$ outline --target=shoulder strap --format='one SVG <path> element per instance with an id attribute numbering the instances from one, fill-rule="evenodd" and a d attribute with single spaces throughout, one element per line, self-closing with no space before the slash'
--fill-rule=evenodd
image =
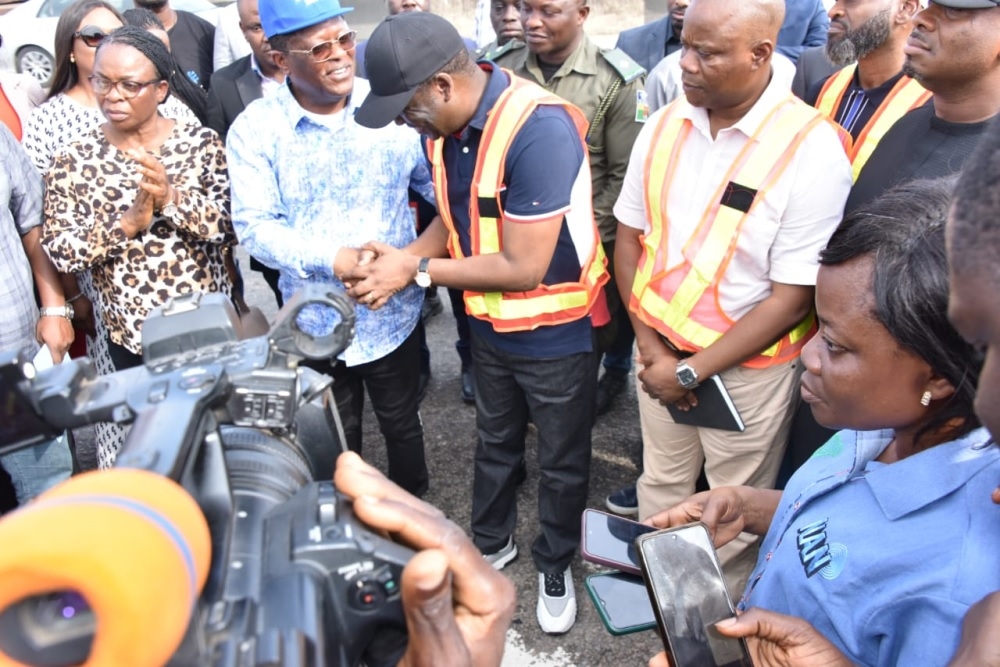
<path id="1" fill-rule="evenodd" d="M 620 76 L 624 83 L 630 83 L 646 73 L 646 70 L 623 51 L 617 48 L 607 50 L 602 50 L 601 54 L 604 58 Z"/>

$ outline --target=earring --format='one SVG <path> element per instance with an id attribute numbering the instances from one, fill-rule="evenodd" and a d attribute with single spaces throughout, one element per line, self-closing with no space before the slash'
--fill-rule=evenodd
<path id="1" fill-rule="evenodd" d="M 925 391 L 922 395 L 920 401 L 921 405 L 925 407 L 929 406 L 931 401 L 932 395 L 930 391 Z"/>
<path id="2" fill-rule="evenodd" d="M 72 54 L 72 52 L 69 56 L 69 60 L 71 63 L 75 63 L 75 54 Z"/>

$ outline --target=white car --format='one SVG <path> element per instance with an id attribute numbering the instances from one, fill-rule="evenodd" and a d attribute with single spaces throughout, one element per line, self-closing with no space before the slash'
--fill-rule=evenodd
<path id="1" fill-rule="evenodd" d="M 0 17 L 0 34 L 2 41 L 0 48 L 0 69 L 11 69 L 32 75 L 44 86 L 48 87 L 55 68 L 54 55 L 54 37 L 58 16 L 75 0 L 28 0 Z M 171 0 L 172 8 L 196 13 L 215 25 L 217 8 L 210 0 Z M 132 0 L 107 0 L 121 11 L 132 8 Z"/>

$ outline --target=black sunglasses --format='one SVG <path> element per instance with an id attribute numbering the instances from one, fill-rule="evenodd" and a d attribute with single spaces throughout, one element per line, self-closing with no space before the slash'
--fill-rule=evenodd
<path id="1" fill-rule="evenodd" d="M 102 29 L 92 25 L 88 25 L 73 34 L 75 38 L 80 38 L 87 47 L 96 48 L 99 44 L 107 35 Z"/>

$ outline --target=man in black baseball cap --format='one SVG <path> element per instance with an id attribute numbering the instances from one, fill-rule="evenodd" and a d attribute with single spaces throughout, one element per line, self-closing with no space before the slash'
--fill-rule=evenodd
<path id="1" fill-rule="evenodd" d="M 408 12 L 390 16 L 378 26 L 368 42 L 365 55 L 365 66 L 372 90 L 356 115 L 357 122 L 371 128 L 382 127 L 394 121 L 410 101 L 418 87 L 447 65 L 460 52 L 466 50 L 465 43 L 455 28 L 443 18 L 424 12 Z"/>
<path id="2" fill-rule="evenodd" d="M 589 167 L 583 138 L 587 124 L 582 112 L 534 84 L 515 77 L 488 61 L 473 62 L 455 28 L 443 19 L 425 12 L 393 15 L 377 27 L 369 41 L 365 60 L 372 90 L 355 117 L 361 125 L 407 124 L 434 142 L 429 149 L 440 216 L 404 252 L 377 243 L 369 244 L 379 258 L 347 275 L 354 296 L 377 308 L 410 282 L 463 289 L 470 322 L 479 440 L 475 460 L 472 514 L 473 540 L 496 570 L 515 560 L 516 488 L 529 414 L 538 431 L 540 532 L 531 549 L 540 582 L 536 615 L 543 631 L 554 634 L 569 631 L 576 618 L 576 601 L 570 565 L 580 540 L 580 516 L 585 506 L 589 479 L 592 415 L 596 391 L 591 317 L 608 277 L 592 211 Z"/>
<path id="3" fill-rule="evenodd" d="M 877 197 L 892 186 L 907 180 L 948 176 L 959 171 L 992 118 L 1000 112 L 1000 5 L 997 0 L 932 0 L 913 19 L 911 34 L 904 48 L 905 57 L 903 71 L 933 93 L 932 102 L 901 117 L 883 137 L 860 173 L 845 205 L 848 212 Z"/>

